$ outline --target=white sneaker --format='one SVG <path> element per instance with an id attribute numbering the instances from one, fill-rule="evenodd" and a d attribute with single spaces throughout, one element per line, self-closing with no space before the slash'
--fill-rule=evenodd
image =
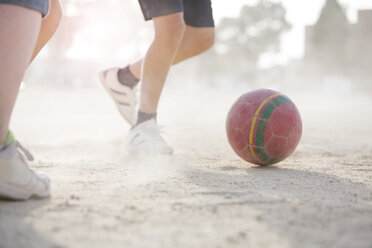
<path id="1" fill-rule="evenodd" d="M 128 136 L 127 144 L 130 153 L 151 154 L 173 154 L 174 152 L 173 148 L 167 143 L 161 135 L 159 126 L 158 126 L 153 118 L 149 120 L 144 122 L 132 128 Z"/>
<path id="2" fill-rule="evenodd" d="M 105 89 L 114 101 L 117 108 L 119 112 L 130 125 L 134 125 L 136 117 L 135 116 L 136 112 L 137 100 L 136 92 L 137 94 L 138 85 L 132 89 L 129 87 L 122 84 L 118 81 L 118 70 L 121 68 L 111 68 L 106 70 L 99 73 L 100 80 Z"/>
<path id="3" fill-rule="evenodd" d="M 50 186 L 50 181 L 47 175 L 43 173 L 37 173 L 28 167 L 25 157 L 30 161 L 34 160 L 32 156 L 18 141 L 12 141 L 5 149 L 0 152 L 0 198 L 15 200 L 26 200 L 32 197 L 42 198 L 50 196 L 51 191 Z"/>

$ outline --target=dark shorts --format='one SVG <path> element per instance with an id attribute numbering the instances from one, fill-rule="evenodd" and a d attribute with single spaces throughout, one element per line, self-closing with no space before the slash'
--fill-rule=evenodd
<path id="1" fill-rule="evenodd" d="M 49 0 L 0 0 L 0 5 L 1 3 L 12 4 L 17 5 L 33 9 L 38 11 L 41 12 L 43 17 L 47 15 L 49 8 Z"/>
<path id="2" fill-rule="evenodd" d="M 186 24 L 191 26 L 198 27 L 214 27 L 214 21 L 213 17 L 212 10 L 211 0 L 139 0 L 140 5 L 144 16 L 145 20 L 150 20 L 155 17 L 163 16 L 180 12 L 184 12 L 184 19 Z"/>

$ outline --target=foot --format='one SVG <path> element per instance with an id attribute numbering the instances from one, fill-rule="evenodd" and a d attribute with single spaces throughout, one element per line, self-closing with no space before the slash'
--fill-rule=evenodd
<path id="1" fill-rule="evenodd" d="M 133 89 L 125 85 L 120 83 L 118 79 L 118 72 L 119 68 L 111 68 L 103 71 L 99 74 L 100 80 L 105 89 L 114 101 L 117 108 L 119 112 L 127 122 L 131 125 L 135 124 L 135 118 L 137 102 L 137 98 L 136 94 L 138 86 L 135 86 Z"/>
<path id="2" fill-rule="evenodd" d="M 32 155 L 18 142 L 14 140 L 4 148 L 0 153 L 0 198 L 3 198 L 13 200 L 26 200 L 33 197 L 42 198 L 50 196 L 50 180 L 46 174 L 38 172 L 38 173 L 28 167 L 25 157 L 31 162 L 33 159 Z"/>
<path id="3" fill-rule="evenodd" d="M 156 123 L 154 119 L 152 119 L 147 121 L 143 122 L 132 128 L 129 134 L 128 139 L 128 147 L 130 153 L 151 154 L 173 154 L 174 150 L 164 139 L 161 135 L 159 126 Z"/>

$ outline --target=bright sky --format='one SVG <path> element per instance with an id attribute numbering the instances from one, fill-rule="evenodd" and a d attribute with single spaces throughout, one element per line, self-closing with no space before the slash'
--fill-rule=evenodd
<path id="1" fill-rule="evenodd" d="M 317 20 L 320 11 L 326 0 L 279 0 L 277 1 L 282 2 L 287 11 L 287 19 L 292 25 L 292 30 L 285 35 L 284 36 L 282 42 L 281 55 L 277 57 L 278 63 L 285 63 L 288 59 L 300 57 L 302 56 L 304 47 L 304 26 L 312 24 Z M 236 16 L 239 12 L 241 6 L 245 4 L 253 4 L 258 0 L 233 0 L 229 1 L 223 0 L 212 0 L 215 18 L 217 22 L 224 16 Z M 372 9 L 372 0 L 338 0 L 346 10 L 350 21 L 355 22 L 356 20 L 356 14 L 358 9 Z"/>
<path id="2" fill-rule="evenodd" d="M 326 0 L 272 0 L 282 2 L 287 11 L 287 19 L 292 25 L 292 29 L 282 37 L 281 50 L 279 54 L 266 54 L 260 57 L 259 65 L 262 67 L 269 67 L 278 64 L 285 64 L 292 59 L 298 58 L 302 57 L 304 50 L 304 26 L 314 24 L 318 17 L 320 11 Z M 69 53 L 72 57 L 95 58 L 101 56 L 100 52 L 105 53 L 103 49 L 98 49 L 94 42 L 87 42 L 87 41 L 99 39 L 93 35 L 97 35 L 97 25 L 92 25 L 79 34 L 75 41 L 75 45 L 70 49 Z M 224 17 L 228 16 L 233 17 L 238 15 L 241 8 L 245 4 L 250 5 L 254 4 L 259 0 L 212 0 L 212 2 L 216 24 Z M 350 21 L 355 22 L 358 9 L 372 9 L 372 0 L 338 0 L 346 10 Z M 132 54 L 128 49 L 132 51 L 128 44 L 127 49 L 118 54 L 121 58 L 125 55 Z M 137 6 L 138 6 L 138 0 L 130 0 Z M 108 28 L 101 27 L 101 33 Z M 67 1 L 83 1 L 81 0 L 64 0 Z M 104 25 L 99 20 L 98 24 Z M 141 15 L 139 8 L 137 13 Z M 96 0 L 85 0 L 88 1 L 98 1 Z M 99 0 L 103 2 L 108 0 Z M 100 38 L 103 37 L 100 32 Z M 143 49 L 147 49 L 147 45 Z"/>

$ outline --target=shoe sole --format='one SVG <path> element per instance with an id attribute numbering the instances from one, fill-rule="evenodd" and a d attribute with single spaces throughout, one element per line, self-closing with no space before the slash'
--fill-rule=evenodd
<path id="1" fill-rule="evenodd" d="M 41 193 L 31 192 L 25 191 L 13 186 L 6 183 L 0 182 L 0 198 L 4 199 L 13 200 L 27 200 L 33 197 L 38 198 L 45 198 L 50 196 L 50 188 L 45 192 Z"/>
<path id="2" fill-rule="evenodd" d="M 129 143 L 127 142 L 126 146 L 129 153 L 129 154 L 142 156 L 143 155 L 147 155 L 151 156 L 158 155 L 173 155 L 174 153 L 174 149 L 164 150 L 145 150 L 138 148 L 134 147 Z"/>
<path id="3" fill-rule="evenodd" d="M 134 125 L 134 121 L 133 118 L 131 118 L 122 113 L 120 106 L 115 99 L 115 96 L 110 87 L 106 84 L 105 75 L 105 71 L 103 71 L 99 73 L 99 76 L 101 83 L 106 91 L 110 96 L 114 102 L 116 107 L 120 114 L 131 126 Z"/>
<path id="4" fill-rule="evenodd" d="M 129 150 L 129 155 L 133 156 L 144 157 L 162 156 L 171 156 L 175 153 L 173 151 L 171 152 L 158 152 L 150 151 L 152 152 L 146 151 L 140 151 L 133 149 L 134 150 Z"/>

